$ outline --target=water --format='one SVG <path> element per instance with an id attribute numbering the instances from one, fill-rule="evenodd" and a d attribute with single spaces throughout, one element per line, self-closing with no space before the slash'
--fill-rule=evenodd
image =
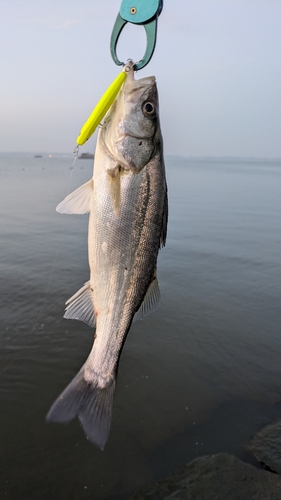
<path id="1" fill-rule="evenodd" d="M 103 453 L 86 440 L 78 421 L 65 425 L 46 424 L 44 418 L 51 404 L 86 359 L 93 340 L 93 330 L 80 322 L 63 319 L 64 303 L 88 279 L 87 248 L 87 216 L 63 216 L 55 212 L 55 206 L 69 192 L 91 178 L 92 160 L 78 160 L 72 171 L 72 156 L 44 156 L 1 154 L 0 159 L 1 290 L 0 367 L 1 402 L 0 423 L 0 498 L 37 500 L 124 499 L 153 481 L 170 474 L 190 460 L 203 454 L 227 451 L 251 461 L 245 447 L 254 434 L 265 424 L 281 415 L 281 334 L 280 330 L 281 292 L 281 161 L 255 160 L 166 158 L 170 211 L 167 246 L 160 252 L 158 270 L 162 296 L 161 306 L 154 315 L 133 325 L 122 354 L 110 438 Z"/>

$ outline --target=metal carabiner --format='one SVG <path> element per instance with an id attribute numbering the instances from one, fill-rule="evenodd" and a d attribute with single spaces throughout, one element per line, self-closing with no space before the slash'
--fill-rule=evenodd
<path id="1" fill-rule="evenodd" d="M 110 46 L 111 55 L 114 61 L 118 65 L 124 65 L 124 62 L 119 61 L 116 52 L 117 43 L 120 35 L 125 25 L 129 22 L 133 24 L 142 25 L 144 26 L 146 32 L 147 44 L 146 50 L 143 58 L 134 65 L 134 70 L 136 71 L 141 69 L 147 65 L 153 55 L 156 43 L 157 31 L 157 20 L 163 8 L 163 0 L 122 0 L 120 11 L 117 16 L 113 29 L 111 37 Z"/>

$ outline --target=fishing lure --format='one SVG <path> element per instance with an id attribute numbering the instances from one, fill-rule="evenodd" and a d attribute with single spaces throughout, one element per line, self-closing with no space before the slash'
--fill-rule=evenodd
<path id="1" fill-rule="evenodd" d="M 78 146 L 83 145 L 92 135 L 96 129 L 111 106 L 119 92 L 127 76 L 127 73 L 133 65 L 133 61 L 129 60 L 124 66 L 121 72 L 115 79 L 107 89 L 101 98 L 85 123 L 82 128 L 78 137 L 76 141 Z"/>

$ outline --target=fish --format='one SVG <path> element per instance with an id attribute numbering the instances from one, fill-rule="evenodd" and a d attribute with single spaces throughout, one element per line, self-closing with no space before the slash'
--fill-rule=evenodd
<path id="1" fill-rule="evenodd" d="M 135 79 L 132 67 L 121 90 L 104 119 L 98 134 L 92 178 L 65 198 L 57 207 L 58 213 L 71 214 L 89 213 L 88 242 L 88 252 L 90 279 L 66 303 L 64 318 L 79 320 L 96 329 L 92 350 L 79 372 L 51 406 L 46 418 L 48 422 L 67 423 L 78 416 L 88 440 L 103 450 L 109 436 L 117 374 L 121 352 L 133 321 L 140 320 L 156 310 L 160 299 L 160 294 L 157 276 L 157 260 L 159 249 L 165 245 L 167 232 L 168 202 L 162 139 L 159 117 L 159 106 L 156 80 L 154 76 Z"/>

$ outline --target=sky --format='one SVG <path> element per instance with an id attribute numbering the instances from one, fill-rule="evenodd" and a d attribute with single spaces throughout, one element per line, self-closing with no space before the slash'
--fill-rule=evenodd
<path id="1" fill-rule="evenodd" d="M 160 105 L 160 116 L 166 154 L 186 156 L 232 156 L 281 158 L 281 0 L 164 0 L 164 7 L 158 21 L 158 37 L 154 55 L 148 66 L 137 73 L 136 78 L 152 75 L 157 77 Z M 108 86 L 120 71 L 111 58 L 109 47 L 111 32 L 122 0 L 0 0 L 0 56 L 1 66 L 0 89 L 0 152 L 17 151 L 72 153 L 81 127 Z M 145 51 L 146 41 L 144 27 L 128 24 L 121 35 L 117 50 L 120 60 L 140 60 Z M 80 152 L 93 151 L 96 139 L 96 134 L 81 148 Z"/>

